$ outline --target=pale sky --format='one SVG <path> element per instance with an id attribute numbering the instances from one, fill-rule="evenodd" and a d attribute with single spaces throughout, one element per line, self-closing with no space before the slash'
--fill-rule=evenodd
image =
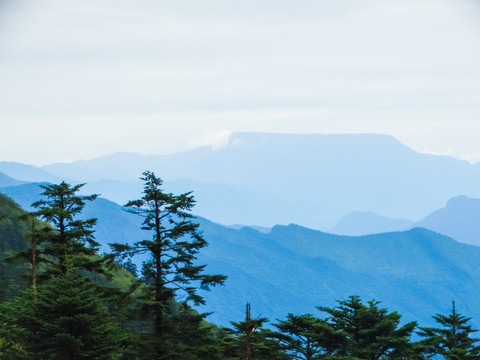
<path id="1" fill-rule="evenodd" d="M 179 151 L 206 144 L 221 145 L 231 131 L 249 131 L 299 133 L 381 133 L 393 135 L 405 144 L 422 152 L 447 154 L 471 161 L 480 161 L 480 2 L 476 0 L 201 0 L 81 0 L 0 0 L 0 161 L 16 161 L 40 165 L 60 161 L 87 159 L 120 151 L 160 154 Z"/>

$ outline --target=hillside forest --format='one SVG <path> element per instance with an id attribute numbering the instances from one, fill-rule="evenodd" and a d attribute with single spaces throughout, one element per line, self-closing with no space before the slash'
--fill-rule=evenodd
<path id="1" fill-rule="evenodd" d="M 354 294 L 344 299 L 338 299 L 335 306 L 320 304 L 309 313 L 297 314 L 293 302 L 291 312 L 268 319 L 257 314 L 250 304 L 245 304 L 245 317 L 231 319 L 229 328 L 209 323 L 209 314 L 197 311 L 197 306 L 205 304 L 205 291 L 221 291 L 230 284 L 226 275 L 210 274 L 206 264 L 198 263 L 198 256 L 208 245 L 192 212 L 196 202 L 191 191 L 177 195 L 163 191 L 162 180 L 152 172 L 147 171 L 142 174 L 143 190 L 137 199 L 125 203 L 124 210 L 141 217 L 144 240 L 128 243 L 118 243 L 115 238 L 111 239 L 109 253 L 99 254 L 100 245 L 95 238 L 96 219 L 82 217 L 85 204 L 96 201 L 97 195 L 79 195 L 84 184 L 73 185 L 63 182 L 56 184 L 41 184 L 42 199 L 32 204 L 33 211 L 24 211 L 10 198 L 0 194 L 0 359 L 115 359 L 216 360 L 336 359 L 343 360 L 434 359 L 463 360 L 480 358 L 480 350 L 470 318 L 458 312 L 454 301 L 448 314 L 431 314 L 434 326 L 424 326 L 416 321 L 403 322 L 401 314 L 383 307 L 380 299 L 363 299 Z M 144 260 L 140 269 L 133 261 L 137 256 Z M 218 307 L 215 312 L 226 311 Z"/>

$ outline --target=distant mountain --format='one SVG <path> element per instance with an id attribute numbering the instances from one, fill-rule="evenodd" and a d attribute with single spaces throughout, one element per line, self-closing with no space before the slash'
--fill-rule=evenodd
<path id="1" fill-rule="evenodd" d="M 346 299 L 349 295 L 356 294 L 367 300 L 372 298 L 383 301 L 382 305 L 403 314 L 404 320 L 419 320 L 423 326 L 431 324 L 431 314 L 448 312 L 452 300 L 456 301 L 458 310 L 463 314 L 474 317 L 477 326 L 480 316 L 480 274 L 477 267 L 480 262 L 480 248 L 459 243 L 450 238 L 428 230 L 416 228 L 408 231 L 388 233 L 357 237 L 334 235 L 301 227 L 297 225 L 275 226 L 267 234 L 248 227 L 238 230 L 216 224 L 203 218 L 197 218 L 204 236 L 210 245 L 199 253 L 199 264 L 208 264 L 207 272 L 228 275 L 227 285 L 204 293 L 208 304 L 199 310 L 215 313 L 208 319 L 216 324 L 228 325 L 230 320 L 241 320 L 244 315 L 244 306 L 247 301 L 252 303 L 254 313 L 271 319 L 282 318 L 289 312 L 297 313 L 314 312 L 317 305 L 334 306 L 337 299 Z M 130 243 L 151 236 L 140 229 L 141 218 L 126 212 L 118 205 L 104 199 L 98 199 L 86 207 L 82 218 L 98 217 L 99 221 L 95 235 L 104 250 L 108 249 L 107 242 Z M 39 193 L 38 184 L 28 184 L 20 186 L 0 189 L 2 193 L 7 194 L 26 207 L 34 201 Z M 136 258 L 136 262 L 139 266 L 144 259 Z"/>
<path id="2" fill-rule="evenodd" d="M 475 165 L 449 157 L 421 154 L 403 145 L 390 135 L 304 135 L 253 133 L 233 133 L 226 147 L 214 150 L 208 146 L 181 153 L 160 156 L 119 153 L 87 161 L 81 161 L 68 164 L 57 163 L 41 168 L 57 176 L 90 182 L 108 179 L 135 182 L 142 172 L 148 169 L 167 181 L 184 179 L 202 184 L 220 184 L 234 188 L 249 189 L 250 198 L 257 197 L 258 201 L 252 206 L 241 204 L 222 208 L 209 214 L 212 220 L 224 223 L 244 223 L 229 212 L 248 213 L 260 203 L 262 210 L 255 214 L 256 221 L 250 223 L 262 226 L 272 226 L 271 221 L 267 217 L 274 213 L 281 213 L 285 216 L 276 222 L 286 223 L 293 222 L 319 229 L 328 229 L 333 227 L 338 219 L 352 211 L 373 212 L 392 218 L 418 219 L 443 205 L 449 198 L 463 194 L 480 197 L 480 164 Z M 224 199 L 214 194 L 223 192 L 218 188 L 202 203 L 219 203 Z M 234 199 L 245 197 L 240 189 L 229 198 Z"/>
<path id="3" fill-rule="evenodd" d="M 51 174 L 40 168 L 33 165 L 29 165 L 13 162 L 0 161 L 0 172 L 5 174 L 18 180 L 29 182 L 50 182 L 55 183 L 60 182 L 65 178 L 57 176 Z"/>
<path id="4" fill-rule="evenodd" d="M 357 212 L 357 211 L 349 214 L 339 220 L 334 228 L 330 229 L 329 232 L 335 234 L 356 236 L 380 233 L 406 230 L 412 227 L 413 222 L 405 219 L 395 219 L 379 215 L 372 212 Z"/>
<path id="5" fill-rule="evenodd" d="M 480 199 L 475 199 L 464 196 L 459 196 L 449 200 L 444 208 L 435 211 L 420 221 L 415 224 L 415 226 L 421 226 L 449 236 L 460 242 L 480 246 Z"/>
<path id="6" fill-rule="evenodd" d="M 423 229 L 417 228 L 404 232 L 387 233 L 360 237 L 337 236 L 293 225 L 274 227 L 270 233 L 266 234 L 247 228 L 236 230 L 222 227 L 201 219 L 201 228 L 210 245 L 200 254 L 200 262 L 208 264 L 207 271 L 229 275 L 226 286 L 206 293 L 207 304 L 201 311 L 216 311 L 210 318 L 214 323 L 225 324 L 231 319 L 241 320 L 245 302 L 251 302 L 256 314 L 274 319 L 283 317 L 289 312 L 297 313 L 316 312 L 315 306 L 334 306 L 336 300 L 344 299 L 353 294 L 359 295 L 366 300 L 372 299 L 382 300 L 382 305 L 403 315 L 405 321 L 417 319 L 421 325 L 431 325 L 434 313 L 447 313 L 454 299 L 460 312 L 473 317 L 477 326 L 480 319 L 480 305 L 477 300 L 480 295 L 480 274 L 477 269 L 480 258 L 480 248 L 459 243 L 448 237 Z"/>
<path id="7" fill-rule="evenodd" d="M 26 183 L 25 181 L 21 181 L 13 178 L 1 172 L 0 173 L 0 187 L 13 186 L 20 185 Z"/>

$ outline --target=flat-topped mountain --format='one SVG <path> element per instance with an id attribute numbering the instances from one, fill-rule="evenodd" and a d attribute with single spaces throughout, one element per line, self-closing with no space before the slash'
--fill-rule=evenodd
<path id="1" fill-rule="evenodd" d="M 87 161 L 80 161 L 68 164 L 57 163 L 42 168 L 55 175 L 85 181 L 108 179 L 135 181 L 146 168 L 166 180 L 182 179 L 205 184 L 221 184 L 250 190 L 251 197 L 258 193 L 266 196 L 264 214 L 282 207 L 289 221 L 320 229 L 330 229 L 338 219 L 354 211 L 372 212 L 394 218 L 419 219 L 443 205 L 449 198 L 463 194 L 480 197 L 480 165 L 475 165 L 449 157 L 421 154 L 405 146 L 391 136 L 370 134 L 332 135 L 315 134 L 311 135 L 256 133 L 233 133 L 225 147 L 218 149 L 204 147 L 180 153 L 160 156 L 119 153 Z M 259 212 L 255 225 L 272 226 Z M 232 217 L 230 223 L 246 223 L 241 219 Z M 223 200 L 233 204 L 234 195 Z M 240 207 L 245 212 L 253 210 Z"/>
<path id="2" fill-rule="evenodd" d="M 118 153 L 92 160 L 48 165 L 39 169 L 55 176 L 88 183 L 88 191 L 101 193 L 108 198 L 121 203 L 132 198 L 126 195 L 142 190 L 138 179 L 145 170 L 153 171 L 168 183 L 176 184 L 175 190 L 188 191 L 193 190 L 201 205 L 198 213 L 217 222 L 228 224 L 248 224 L 271 227 L 276 224 L 296 223 L 316 229 L 331 229 L 340 218 L 354 211 L 371 212 L 395 219 L 420 219 L 442 206 L 448 199 L 463 194 L 473 197 L 480 197 L 480 165 L 474 165 L 451 157 L 421 154 L 405 146 L 391 136 L 370 134 L 330 135 L 314 134 L 310 135 L 257 133 L 233 133 L 226 146 L 220 149 L 205 147 L 170 155 L 143 155 L 128 153 Z M 13 171 L 7 175 L 20 179 Z"/>

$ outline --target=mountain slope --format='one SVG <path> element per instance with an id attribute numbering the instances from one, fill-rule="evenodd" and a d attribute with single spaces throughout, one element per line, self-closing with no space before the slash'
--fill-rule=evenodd
<path id="1" fill-rule="evenodd" d="M 7 175 L 16 179 L 28 182 L 61 182 L 63 177 L 60 177 L 53 175 L 38 167 L 33 165 L 29 165 L 13 162 L 0 161 L 0 171 Z M 6 186 L 12 186 L 13 184 L 9 185 L 3 185 Z"/>
<path id="2" fill-rule="evenodd" d="M 15 186 L 20 185 L 25 183 L 27 182 L 23 181 L 17 180 L 1 172 L 0 173 L 0 187 Z"/>
<path id="3" fill-rule="evenodd" d="M 444 208 L 435 211 L 414 225 L 424 227 L 452 237 L 456 240 L 467 244 L 480 245 L 480 199 L 475 199 L 464 196 L 459 196 L 449 200 Z"/>

